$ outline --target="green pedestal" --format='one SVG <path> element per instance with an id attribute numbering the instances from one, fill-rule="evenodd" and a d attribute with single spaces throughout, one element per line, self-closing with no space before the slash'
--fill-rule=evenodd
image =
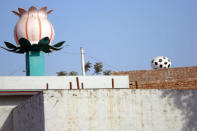
<path id="1" fill-rule="evenodd" d="M 45 65 L 44 56 L 44 52 L 38 51 L 30 51 L 32 52 L 27 52 L 26 55 L 26 76 L 44 76 L 45 74 Z"/>

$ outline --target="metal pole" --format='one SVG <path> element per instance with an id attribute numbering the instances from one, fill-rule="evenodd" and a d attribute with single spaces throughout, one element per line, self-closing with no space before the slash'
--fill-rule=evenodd
<path id="1" fill-rule="evenodd" d="M 84 57 L 84 52 L 83 47 L 80 47 L 81 53 L 81 64 L 82 72 L 82 76 L 85 76 L 85 70 Z"/>

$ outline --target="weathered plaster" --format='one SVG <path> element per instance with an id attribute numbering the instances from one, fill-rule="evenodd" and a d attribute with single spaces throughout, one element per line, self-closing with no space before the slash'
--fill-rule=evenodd
<path id="1" fill-rule="evenodd" d="M 141 90 L 119 89 L 101 89 L 97 90 L 48 90 L 44 91 L 44 95 L 45 129 L 48 131 L 56 130 L 61 131 L 105 131 L 131 131 L 129 130 L 138 131 L 183 131 L 185 130 L 196 131 L 197 127 L 196 125 L 197 117 L 188 116 L 188 114 L 193 113 L 194 116 L 196 116 L 196 109 L 197 103 L 193 99 L 197 98 L 197 90 Z M 191 100 L 194 103 L 190 103 Z M 188 122 L 192 124 L 190 126 Z"/>

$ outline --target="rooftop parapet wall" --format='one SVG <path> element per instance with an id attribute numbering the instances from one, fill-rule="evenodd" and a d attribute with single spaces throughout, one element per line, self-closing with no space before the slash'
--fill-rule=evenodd
<path id="1" fill-rule="evenodd" d="M 34 76 L 30 77 L 0 77 L 0 94 L 3 90 L 3 92 L 8 91 L 25 91 L 32 91 L 50 89 L 88 89 L 111 88 L 129 88 L 129 80 L 128 76 Z"/>
<path id="2" fill-rule="evenodd" d="M 189 67 L 173 68 L 167 69 L 149 70 L 130 71 L 124 72 L 115 72 L 114 75 L 129 75 L 130 87 L 130 88 L 139 89 L 197 89 L 197 66 L 192 66 L 194 67 Z"/>

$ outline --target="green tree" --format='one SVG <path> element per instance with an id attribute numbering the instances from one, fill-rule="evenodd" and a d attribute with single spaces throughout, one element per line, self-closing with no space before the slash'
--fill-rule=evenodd
<path id="1" fill-rule="evenodd" d="M 92 68 L 92 63 L 91 63 L 88 61 L 85 65 L 85 72 L 90 71 L 91 66 Z"/>
<path id="2" fill-rule="evenodd" d="M 72 70 L 69 74 L 69 76 L 77 76 L 79 74 L 77 72 L 73 71 Z"/>
<path id="3" fill-rule="evenodd" d="M 98 73 L 102 72 L 103 68 L 103 64 L 100 62 L 96 62 L 94 66 L 94 71 L 95 69 L 94 73 L 96 74 L 100 74 Z"/>
<path id="4" fill-rule="evenodd" d="M 112 71 L 110 70 L 106 70 L 102 73 L 105 75 L 112 75 Z"/>
<path id="5" fill-rule="evenodd" d="M 65 71 L 59 71 L 61 72 L 56 72 L 57 76 L 67 76 L 67 72 Z"/>

